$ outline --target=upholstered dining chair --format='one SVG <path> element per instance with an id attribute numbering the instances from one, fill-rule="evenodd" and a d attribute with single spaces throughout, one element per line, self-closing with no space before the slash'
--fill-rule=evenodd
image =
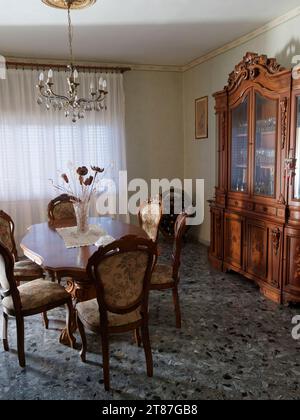
<path id="1" fill-rule="evenodd" d="M 169 289 L 171 289 L 173 293 L 173 299 L 175 308 L 176 320 L 176 328 L 181 328 L 181 312 L 179 298 L 178 287 L 180 279 L 179 273 L 180 273 L 181 258 L 183 239 L 186 229 L 186 223 L 187 217 L 186 213 L 181 213 L 177 218 L 175 225 L 175 236 L 173 254 L 172 256 L 173 264 L 162 264 L 158 263 L 155 268 L 152 274 L 151 285 L 151 290 L 156 290 L 163 291 Z"/>
<path id="2" fill-rule="evenodd" d="M 14 236 L 15 226 L 13 221 L 11 217 L 7 214 L 4 211 L 0 210 L 0 240 L 9 250 L 12 254 L 15 262 L 14 267 L 14 274 L 17 284 L 19 285 L 21 281 L 29 281 L 41 278 L 45 275 L 44 274 L 42 268 L 33 262 L 28 259 L 19 259 L 17 252 L 16 244 Z"/>
<path id="3" fill-rule="evenodd" d="M 41 279 L 34 280 L 18 287 L 14 275 L 14 257 L 7 247 L 0 243 L 0 296 L 2 301 L 3 311 L 3 345 L 5 351 L 9 351 L 8 338 L 8 320 L 10 316 L 16 318 L 18 358 L 20 366 L 25 368 L 24 333 L 24 318 L 30 316 L 43 313 L 63 305 L 67 305 L 67 332 L 69 337 L 70 345 L 74 345 L 70 335 L 71 319 L 70 314 L 73 309 L 71 295 L 61 286 L 55 283 Z"/>
<path id="4" fill-rule="evenodd" d="M 76 307 L 77 311 L 78 325 L 82 340 L 81 358 L 84 363 L 86 359 L 87 343 L 84 328 L 101 335 L 104 381 L 105 390 L 110 390 L 109 347 L 109 334 L 141 330 L 147 367 L 147 373 L 149 377 L 153 377 L 153 364 L 148 325 L 148 300 L 151 278 L 151 274 L 156 257 L 156 245 L 151 240 L 139 238 L 135 236 L 127 236 L 105 247 L 101 247 L 89 260 L 87 271 L 89 278 L 94 282 L 97 298 L 88 302 L 78 303 Z"/>
<path id="5" fill-rule="evenodd" d="M 73 206 L 73 202 L 77 199 L 67 194 L 62 194 L 51 201 L 48 205 L 48 221 L 51 226 L 57 227 L 64 226 L 64 223 L 70 223 L 76 225 L 76 220 L 75 211 Z M 57 278 L 59 285 L 64 276 L 62 273 L 58 273 L 50 271 L 49 270 L 49 274 L 54 282 Z"/>
<path id="6" fill-rule="evenodd" d="M 67 194 L 62 194 L 51 201 L 48 205 L 48 219 L 49 223 L 53 225 L 65 222 L 66 221 L 72 221 L 76 222 L 76 218 L 74 209 L 73 204 L 75 198 Z"/>
<path id="7" fill-rule="evenodd" d="M 153 242 L 157 243 L 159 234 L 159 227 L 161 220 L 163 211 L 162 208 L 162 203 L 157 199 L 150 199 L 143 203 L 140 207 L 138 215 L 139 224 L 142 229 L 147 233 L 149 237 Z"/>

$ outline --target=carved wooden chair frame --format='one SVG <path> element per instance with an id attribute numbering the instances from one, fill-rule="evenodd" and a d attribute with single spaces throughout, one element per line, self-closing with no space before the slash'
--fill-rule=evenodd
<path id="1" fill-rule="evenodd" d="M 61 205 L 59 204 L 68 203 L 72 203 L 77 200 L 76 199 L 76 198 L 67 194 L 63 194 L 50 201 L 50 203 L 48 205 L 48 218 L 49 224 L 53 225 L 57 222 L 59 222 L 56 218 L 55 220 L 54 211 L 55 207 Z M 75 212 L 74 214 L 74 221 L 75 219 Z"/>
<path id="2" fill-rule="evenodd" d="M 4 307 L 3 308 L 3 342 L 4 350 L 8 352 L 9 350 L 8 339 L 7 335 L 8 331 L 8 320 L 9 316 L 16 318 L 18 356 L 20 367 L 25 367 L 24 334 L 24 318 L 29 316 L 46 313 L 48 311 L 66 304 L 68 308 L 67 317 L 67 329 L 69 336 L 70 345 L 73 347 L 74 343 L 70 336 L 71 320 L 71 314 L 73 310 L 72 299 L 71 294 L 68 299 L 64 299 L 56 303 L 42 306 L 37 309 L 25 312 L 23 311 L 19 291 L 14 276 L 14 257 L 7 247 L 0 243 L 0 255 L 4 258 L 6 276 L 9 284 L 9 289 L 7 290 L 0 288 L 0 296 L 1 300 L 11 296 L 14 308 L 12 311 Z"/>
<path id="3" fill-rule="evenodd" d="M 87 268 L 88 279 L 91 279 L 95 286 L 100 315 L 100 330 L 93 329 L 92 331 L 101 335 L 103 360 L 104 384 L 107 391 L 110 387 L 109 360 L 109 343 L 108 338 L 110 334 L 134 331 L 141 345 L 141 340 L 139 332 L 141 329 L 147 366 L 147 373 L 149 377 L 153 377 L 153 364 L 148 325 L 148 303 L 152 271 L 157 257 L 157 247 L 155 243 L 149 239 L 139 238 L 137 236 L 129 235 L 105 247 L 100 247 L 98 251 L 90 258 Z M 104 286 L 97 269 L 102 262 L 110 257 L 134 251 L 142 251 L 148 253 L 148 261 L 144 277 L 143 289 L 141 295 L 134 303 L 127 307 L 116 307 L 108 305 L 105 299 Z M 132 312 L 141 306 L 142 319 L 134 323 L 118 327 L 109 327 L 108 322 L 108 311 L 117 314 L 124 315 Z M 78 325 L 82 341 L 81 359 L 84 363 L 86 360 L 87 345 L 84 327 L 91 330 L 91 327 L 78 317 Z"/>
<path id="4" fill-rule="evenodd" d="M 175 225 L 175 235 L 173 251 L 172 256 L 173 265 L 172 270 L 172 275 L 173 281 L 169 283 L 157 284 L 151 284 L 151 290 L 163 290 L 172 289 L 173 295 L 173 299 L 175 308 L 176 320 L 176 327 L 181 329 L 181 312 L 179 298 L 178 287 L 180 280 L 179 272 L 181 264 L 181 259 L 184 235 L 186 231 L 187 227 L 187 223 L 186 223 L 188 215 L 185 213 L 181 213 L 177 218 Z"/>

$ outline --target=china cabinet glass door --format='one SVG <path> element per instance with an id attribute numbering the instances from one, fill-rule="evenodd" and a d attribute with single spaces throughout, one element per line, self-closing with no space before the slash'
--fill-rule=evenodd
<path id="1" fill-rule="evenodd" d="M 295 185 L 294 198 L 298 200 L 300 200 L 300 95 L 297 99 L 297 114 L 296 135 L 296 157 L 295 155 L 296 161 L 296 168 L 295 181 Z"/>
<path id="2" fill-rule="evenodd" d="M 277 123 L 277 114 L 278 104 L 277 100 L 272 100 L 264 97 L 257 93 L 256 96 L 256 127 L 255 150 L 255 166 L 254 193 L 261 196 L 274 197 L 276 192 L 275 191 L 276 163 Z"/>
<path id="3" fill-rule="evenodd" d="M 239 106 L 232 110 L 232 121 L 231 136 L 232 140 L 231 151 L 231 190 L 239 192 L 247 192 L 248 188 L 248 139 L 249 135 L 248 112 L 249 100 L 247 96 Z"/>

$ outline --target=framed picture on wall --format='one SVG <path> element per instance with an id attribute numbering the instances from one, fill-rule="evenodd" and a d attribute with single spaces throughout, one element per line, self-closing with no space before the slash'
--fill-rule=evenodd
<path id="1" fill-rule="evenodd" d="M 196 139 L 204 139 L 208 138 L 208 96 L 197 99 L 196 98 L 195 105 L 195 135 Z"/>

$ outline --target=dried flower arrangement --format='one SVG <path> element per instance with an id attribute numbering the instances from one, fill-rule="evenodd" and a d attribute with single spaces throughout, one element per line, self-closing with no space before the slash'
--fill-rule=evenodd
<path id="1" fill-rule="evenodd" d="M 85 165 L 77 168 L 72 164 L 69 164 L 69 172 L 61 175 L 62 180 L 64 181 L 63 185 L 56 185 L 51 179 L 54 188 L 70 196 L 73 203 L 77 221 L 78 231 L 85 234 L 89 228 L 89 224 L 88 224 L 90 204 L 92 196 L 97 190 L 97 185 L 100 180 L 99 175 L 103 173 L 105 169 L 95 166 L 91 166 L 90 171 Z"/>

